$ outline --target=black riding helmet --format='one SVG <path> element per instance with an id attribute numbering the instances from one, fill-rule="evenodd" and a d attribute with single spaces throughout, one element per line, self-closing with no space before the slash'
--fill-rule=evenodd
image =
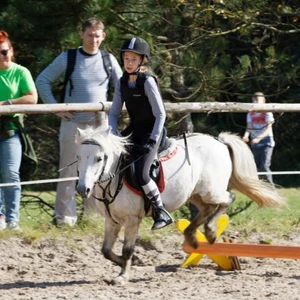
<path id="1" fill-rule="evenodd" d="M 123 64 L 123 53 L 127 51 L 136 53 L 141 55 L 149 60 L 150 58 L 150 49 L 148 43 L 143 39 L 139 37 L 133 37 L 131 38 L 126 40 L 122 46 L 120 55 L 122 64 Z"/>

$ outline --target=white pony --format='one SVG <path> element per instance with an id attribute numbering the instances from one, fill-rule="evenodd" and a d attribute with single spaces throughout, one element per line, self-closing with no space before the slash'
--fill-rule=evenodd
<path id="1" fill-rule="evenodd" d="M 195 233 L 199 225 L 205 224 L 205 234 L 208 241 L 214 243 L 216 236 L 216 222 L 220 216 L 234 200 L 234 195 L 229 189 L 236 189 L 256 202 L 259 206 L 278 207 L 286 202 L 270 185 L 258 179 L 257 171 L 252 153 L 248 146 L 236 135 L 224 132 L 219 135 L 218 139 L 204 134 L 193 134 L 184 139 L 176 140 L 176 154 L 169 159 L 162 161 L 165 183 L 165 188 L 161 194 L 162 200 L 165 207 L 169 212 L 175 211 L 189 200 L 199 209 L 199 213 L 187 228 L 184 233 L 187 242 L 196 248 L 197 244 Z M 78 165 L 79 177 L 77 190 L 84 199 L 93 196 L 99 200 L 99 211 L 105 218 L 105 231 L 102 252 L 105 257 L 121 267 L 121 272 L 114 282 L 123 283 L 129 279 L 130 265 L 135 262 L 134 249 L 140 223 L 145 216 L 151 214 L 145 210 L 143 197 L 133 192 L 124 184 L 120 169 L 120 158 L 126 151 L 126 147 L 129 143 L 128 138 L 114 136 L 106 124 L 96 129 L 78 130 L 77 136 L 78 152 Z M 113 251 L 113 247 L 122 226 L 125 230 L 122 255 L 116 255 Z"/>

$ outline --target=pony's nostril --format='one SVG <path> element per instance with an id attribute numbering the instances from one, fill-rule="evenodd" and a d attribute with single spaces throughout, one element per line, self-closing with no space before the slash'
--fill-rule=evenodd
<path id="1" fill-rule="evenodd" d="M 88 188 L 86 191 L 87 196 L 90 192 L 90 189 Z"/>

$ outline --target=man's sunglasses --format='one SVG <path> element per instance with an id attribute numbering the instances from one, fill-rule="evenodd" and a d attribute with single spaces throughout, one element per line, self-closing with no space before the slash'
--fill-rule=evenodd
<path id="1" fill-rule="evenodd" d="M 1 50 L 0 53 L 4 56 L 6 56 L 8 52 L 10 49 L 4 49 L 6 50 Z"/>

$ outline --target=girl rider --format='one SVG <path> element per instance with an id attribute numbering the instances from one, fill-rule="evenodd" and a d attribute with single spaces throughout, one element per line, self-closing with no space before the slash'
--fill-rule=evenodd
<path id="1" fill-rule="evenodd" d="M 173 219 L 163 206 L 160 193 L 156 184 L 150 177 L 150 168 L 157 153 L 161 141 L 166 115 L 161 95 L 156 80 L 152 74 L 148 72 L 142 72 L 141 67 L 150 59 L 150 51 L 149 46 L 146 41 L 139 37 L 135 37 L 126 40 L 121 49 L 121 60 L 124 65 L 125 71 L 116 86 L 112 105 L 109 114 L 109 124 L 116 135 L 118 120 L 124 101 L 129 115 L 130 121 L 129 126 L 122 132 L 122 136 L 131 134 L 131 139 L 134 146 L 132 151 L 140 157 L 135 163 L 135 168 L 137 179 L 147 197 L 150 201 L 152 206 L 152 214 L 154 221 L 152 228 L 153 230 L 162 228 L 172 223 Z"/>

